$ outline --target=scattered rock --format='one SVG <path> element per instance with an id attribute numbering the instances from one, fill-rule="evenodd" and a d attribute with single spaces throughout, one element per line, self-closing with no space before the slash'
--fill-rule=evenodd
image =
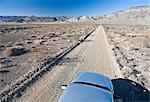
<path id="1" fill-rule="evenodd" d="M 5 45 L 0 45 L 0 49 L 1 48 L 5 47 Z"/>
<path id="2" fill-rule="evenodd" d="M 134 48 L 134 50 L 139 50 L 139 48 Z"/>
<path id="3" fill-rule="evenodd" d="M 31 38 L 36 38 L 38 36 L 34 35 L 31 35 Z"/>
<path id="4" fill-rule="evenodd" d="M 32 44 L 32 41 L 27 41 L 29 40 L 25 41 L 26 44 Z"/>

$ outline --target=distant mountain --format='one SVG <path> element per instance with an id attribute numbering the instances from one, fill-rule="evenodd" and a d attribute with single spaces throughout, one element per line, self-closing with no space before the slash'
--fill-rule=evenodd
<path id="1" fill-rule="evenodd" d="M 150 5 L 146 5 L 144 6 L 140 6 L 132 7 L 128 9 L 120 11 L 114 13 L 101 16 L 96 16 L 90 17 L 92 16 L 86 16 L 74 17 L 68 20 L 69 21 L 73 21 L 77 22 L 81 21 L 79 22 L 86 21 L 94 21 L 99 22 L 97 21 L 101 22 L 106 23 L 104 22 L 109 23 L 139 23 L 150 24 Z"/>
<path id="2" fill-rule="evenodd" d="M 22 22 L 28 19 L 28 17 L 26 16 L 0 16 L 0 22 Z"/>
<path id="3" fill-rule="evenodd" d="M 69 19 L 70 18 L 72 17 L 61 16 L 59 17 L 44 17 L 30 16 L 0 16 L 0 22 L 21 22 L 19 23 L 24 22 L 48 22 L 61 21 L 65 21 Z"/>
<path id="4" fill-rule="evenodd" d="M 0 16 L 0 22 L 48 22 L 61 21 L 78 22 L 85 22 L 90 21 L 94 22 L 107 23 L 116 23 L 114 24 L 120 23 L 118 24 L 122 23 L 125 24 L 123 23 L 128 23 L 132 24 L 130 23 L 139 24 L 150 24 L 150 5 L 146 5 L 144 6 L 140 6 L 132 7 L 128 9 L 120 11 L 114 13 L 108 14 L 101 16 L 87 16 L 71 17 L 64 16 L 56 17 L 45 17 L 29 16 Z"/>

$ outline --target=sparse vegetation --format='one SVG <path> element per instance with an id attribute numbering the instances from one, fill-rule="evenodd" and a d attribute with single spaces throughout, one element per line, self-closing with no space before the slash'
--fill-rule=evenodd
<path id="1" fill-rule="evenodd" d="M 149 76 L 150 70 L 150 50 L 148 46 L 150 46 L 150 29 L 146 29 L 149 28 L 150 28 L 150 26 L 140 25 L 104 25 L 109 41 L 112 46 L 112 51 L 113 49 L 114 54 L 119 65 L 121 71 L 125 79 L 126 78 L 135 81 L 145 87 L 150 90 L 150 79 L 149 81 L 150 74 Z"/>
<path id="2" fill-rule="evenodd" d="M 28 52 L 28 50 L 22 47 L 16 46 L 14 47 L 8 47 L 4 50 L 3 54 L 5 55 L 3 56 L 9 56 L 7 57 L 12 56 L 19 56 L 24 54 Z"/>
<path id="3" fill-rule="evenodd" d="M 40 65 L 47 60 L 44 59 L 49 59 L 53 57 L 58 53 L 72 46 L 74 43 L 79 41 L 80 37 L 84 36 L 91 32 L 96 26 L 97 25 L 77 24 L 18 24 L 14 25 L 8 24 L 9 25 L 1 24 L 0 27 L 1 28 L 0 35 L 1 40 L 0 47 L 1 45 L 0 56 L 0 80 L 4 80 L 0 83 L 0 90 L 1 90 L 9 84 L 13 82 L 25 74 L 29 71 L 40 66 Z M 2 73 L 6 73 L 3 76 Z"/>

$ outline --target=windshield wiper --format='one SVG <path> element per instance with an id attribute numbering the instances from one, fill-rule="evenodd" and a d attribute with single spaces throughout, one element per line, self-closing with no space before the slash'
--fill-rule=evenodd
<path id="1" fill-rule="evenodd" d="M 72 82 L 76 84 L 81 84 L 88 85 L 100 88 L 108 91 L 112 93 L 113 95 L 113 91 L 106 87 L 96 84 L 85 82 Z"/>

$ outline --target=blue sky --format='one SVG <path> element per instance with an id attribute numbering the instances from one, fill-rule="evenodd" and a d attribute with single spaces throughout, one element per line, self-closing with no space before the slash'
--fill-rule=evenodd
<path id="1" fill-rule="evenodd" d="M 101 15 L 117 11 L 128 8 L 133 6 L 144 5 L 150 5 L 150 0 L 0 0 L 0 15 L 21 15 L 21 16 L 25 15 L 30 16 L 30 15 L 41 16 L 75 16 L 90 15 L 94 16 L 97 15 Z"/>

